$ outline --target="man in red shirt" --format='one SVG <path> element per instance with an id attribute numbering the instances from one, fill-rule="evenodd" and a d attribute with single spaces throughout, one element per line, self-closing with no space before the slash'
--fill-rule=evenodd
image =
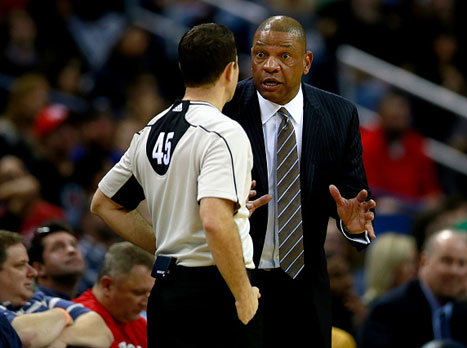
<path id="1" fill-rule="evenodd" d="M 422 203 L 430 200 L 437 201 L 441 195 L 441 190 L 434 162 L 425 154 L 426 141 L 424 137 L 411 127 L 411 114 L 409 101 L 405 96 L 393 92 L 385 96 L 382 100 L 378 111 L 379 115 L 379 122 L 373 127 L 362 129 L 363 160 L 369 184 L 375 196 L 391 196 L 398 197 L 403 200 Z"/>
<path id="2" fill-rule="evenodd" d="M 82 304 L 86 307 L 99 313 L 115 337 L 111 348 L 147 348 L 147 326 L 146 319 L 141 316 L 141 312 L 146 311 L 147 300 L 154 283 L 151 273 L 154 261 L 154 256 L 128 242 L 123 242 L 112 245 L 108 250 L 104 263 L 94 287 L 73 301 Z"/>

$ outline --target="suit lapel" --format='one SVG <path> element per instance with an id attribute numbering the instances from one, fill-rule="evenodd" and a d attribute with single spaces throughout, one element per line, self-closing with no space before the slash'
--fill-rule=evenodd
<path id="1" fill-rule="evenodd" d="M 302 84 L 302 87 L 304 95 L 304 109 L 303 118 L 302 141 L 301 166 L 302 164 L 301 175 L 308 180 L 310 180 L 313 173 L 315 158 L 314 151 L 320 148 L 316 145 L 319 143 L 319 131 L 321 124 L 321 117 L 319 113 L 319 109 L 315 101 L 311 90 L 306 85 Z"/>
<path id="2" fill-rule="evenodd" d="M 242 124 L 251 142 L 254 160 L 254 166 L 252 179 L 257 181 L 257 189 L 258 193 L 268 193 L 268 181 L 267 166 L 263 131 L 258 100 L 255 89 L 252 82 L 250 83 L 248 91 L 249 98 L 245 102 L 242 108 Z"/>

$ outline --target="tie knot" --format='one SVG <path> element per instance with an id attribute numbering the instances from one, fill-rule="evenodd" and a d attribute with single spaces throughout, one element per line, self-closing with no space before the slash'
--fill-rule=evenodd
<path id="1" fill-rule="evenodd" d="M 278 113 L 283 119 L 284 117 L 287 121 L 290 116 L 290 115 L 286 108 L 282 107 L 278 110 L 277 114 Z"/>

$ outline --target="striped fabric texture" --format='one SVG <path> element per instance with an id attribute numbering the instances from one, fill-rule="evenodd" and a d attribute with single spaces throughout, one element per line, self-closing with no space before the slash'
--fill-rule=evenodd
<path id="1" fill-rule="evenodd" d="M 281 108 L 277 113 L 282 117 L 282 121 L 279 127 L 277 138 L 277 191 L 278 217 L 279 247 L 280 267 L 294 279 L 304 267 L 304 255 L 301 204 L 300 169 L 295 132 L 292 124 L 289 120 L 290 115 L 285 108 Z"/>

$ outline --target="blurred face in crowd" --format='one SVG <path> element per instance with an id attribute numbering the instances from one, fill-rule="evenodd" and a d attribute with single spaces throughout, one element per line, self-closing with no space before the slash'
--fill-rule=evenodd
<path id="1" fill-rule="evenodd" d="M 128 277 L 114 277 L 104 276 L 101 281 L 105 287 L 106 308 L 118 321 L 123 323 L 138 320 L 142 311 L 146 309 L 149 295 L 154 283 L 154 278 L 151 277 L 151 270 L 143 265 L 135 265 L 130 273 Z"/>
<path id="2" fill-rule="evenodd" d="M 409 102 L 407 99 L 402 96 L 396 95 L 388 95 L 381 103 L 379 110 L 381 121 L 383 127 L 387 132 L 401 134 L 405 131 L 410 128 L 411 118 L 411 114 Z"/>
<path id="3" fill-rule="evenodd" d="M 42 243 L 44 248 L 43 253 L 43 264 L 40 264 L 34 261 L 34 266 L 39 270 L 39 276 L 44 275 L 51 278 L 69 275 L 83 275 L 85 268 L 85 263 L 81 252 L 78 248 L 78 241 L 73 235 L 67 232 L 58 231 L 49 234 L 42 239 Z"/>
<path id="4" fill-rule="evenodd" d="M 394 282 L 393 286 L 396 287 L 412 280 L 417 277 L 417 271 L 418 265 L 416 255 L 416 251 L 415 249 L 413 255 L 408 257 L 396 267 L 394 277 Z"/>
<path id="5" fill-rule="evenodd" d="M 420 270 L 420 278 L 431 290 L 436 297 L 441 300 L 455 298 L 461 296 L 464 290 L 465 282 L 465 277 L 467 277 L 467 243 L 463 236 L 447 230 L 436 236 L 431 248 L 426 251 L 422 254 Z"/>
<path id="6" fill-rule="evenodd" d="M 328 258 L 327 264 L 331 290 L 333 294 L 337 296 L 344 297 L 352 291 L 353 285 L 353 279 L 348 262 L 345 258 L 339 255 L 335 255 Z"/>
<path id="7" fill-rule="evenodd" d="M 39 193 L 40 187 L 38 181 L 26 171 L 23 161 L 17 157 L 9 155 L 6 155 L 0 159 L 0 181 L 1 201 L 5 204 L 4 208 L 9 209 L 17 209 L 20 207 L 25 205 L 36 197 Z"/>
<path id="8" fill-rule="evenodd" d="M 313 57 L 312 52 L 306 52 L 306 46 L 305 39 L 300 37 L 296 31 L 283 31 L 275 30 L 275 23 L 288 20 L 278 19 L 272 21 L 256 32 L 253 41 L 253 45 L 251 53 L 252 57 L 252 71 L 254 84 L 261 95 L 266 99 L 272 102 L 282 105 L 286 104 L 296 96 L 299 90 L 302 76 L 308 74 Z"/>
<path id="9" fill-rule="evenodd" d="M 0 302 L 8 301 L 15 306 L 23 306 L 33 295 L 33 281 L 37 274 L 37 273 L 29 264 L 29 259 L 26 249 L 23 244 L 19 243 L 11 246 L 6 249 L 7 258 L 0 268 Z"/>

